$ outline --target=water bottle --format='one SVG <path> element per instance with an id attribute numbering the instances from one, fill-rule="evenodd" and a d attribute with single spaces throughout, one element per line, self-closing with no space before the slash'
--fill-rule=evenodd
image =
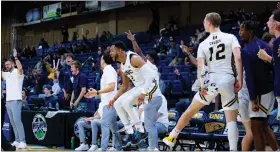
<path id="1" fill-rule="evenodd" d="M 97 146 L 100 147 L 101 145 L 101 139 L 99 137 L 97 141 Z"/>
<path id="2" fill-rule="evenodd" d="M 71 138 L 71 149 L 75 149 L 75 137 L 73 135 Z"/>
<path id="3" fill-rule="evenodd" d="M 59 105 L 60 104 L 56 103 L 56 110 L 59 110 Z"/>

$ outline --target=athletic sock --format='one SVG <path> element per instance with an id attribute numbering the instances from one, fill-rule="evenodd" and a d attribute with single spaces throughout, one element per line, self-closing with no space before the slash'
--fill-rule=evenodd
<path id="1" fill-rule="evenodd" d="M 232 151 L 237 151 L 237 145 L 239 137 L 237 125 L 237 123 L 233 121 L 232 121 L 227 124 L 228 128 L 228 139 L 231 152 Z"/>
<path id="2" fill-rule="evenodd" d="M 177 130 L 176 127 L 171 131 L 173 132 L 170 132 L 169 137 L 173 138 L 177 138 L 177 137 L 180 133 L 181 132 Z"/>
<path id="3" fill-rule="evenodd" d="M 126 133 L 129 134 L 133 134 L 134 132 L 133 127 L 130 125 L 126 126 L 125 127 Z"/>
<path id="4" fill-rule="evenodd" d="M 145 131 L 143 126 L 142 123 L 140 124 L 135 125 L 136 130 L 140 132 L 140 133 L 144 133 Z"/>

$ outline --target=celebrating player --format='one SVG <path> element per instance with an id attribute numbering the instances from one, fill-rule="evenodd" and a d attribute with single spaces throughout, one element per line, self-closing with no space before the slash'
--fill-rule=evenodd
<path id="1" fill-rule="evenodd" d="M 280 43 L 280 10 L 275 10 L 272 14 L 267 23 L 267 25 L 269 29 L 269 33 L 274 36 L 276 37 L 276 38 L 273 44 L 273 50 L 272 57 L 265 52 L 267 51 L 261 50 L 260 50 L 258 54 L 259 58 L 260 58 L 273 64 L 274 68 L 274 94 L 278 103 L 278 119 L 280 119 L 280 67 Z"/>
<path id="2" fill-rule="evenodd" d="M 202 77 L 204 77 L 202 74 L 202 68 L 203 70 L 206 62 L 209 68 L 209 71 L 204 73 L 209 73 L 210 82 L 209 83 L 210 85 L 206 88 L 202 88 L 202 92 L 197 92 L 193 99 L 192 103 L 180 118 L 176 126 L 169 135 L 168 137 L 164 138 L 163 142 L 172 148 L 176 144 L 176 139 L 180 132 L 189 122 L 192 116 L 198 112 L 202 108 L 206 105 L 210 105 L 209 104 L 220 92 L 221 96 L 222 105 L 225 112 L 226 117 L 226 121 L 228 128 L 228 137 L 230 148 L 230 150 L 237 150 L 238 133 L 237 124 L 237 112 L 238 106 L 236 93 L 241 89 L 243 81 L 242 65 L 240 53 L 240 46 L 235 36 L 231 34 L 224 33 L 220 31 L 219 27 L 221 23 L 221 16 L 217 13 L 208 13 L 204 20 L 204 27 L 206 32 L 210 32 L 210 35 L 199 45 L 198 50 L 198 78 L 201 82 Z M 238 80 L 237 82 L 234 76 L 235 72 L 232 61 L 233 57 L 237 66 L 238 76 Z M 214 86 L 218 88 L 217 92 L 210 89 Z"/>
<path id="3" fill-rule="evenodd" d="M 121 63 L 121 68 L 123 83 L 122 87 L 118 91 L 117 95 L 109 102 L 109 107 L 113 105 L 116 109 L 117 113 L 125 127 L 126 132 L 129 134 L 129 139 L 134 143 L 139 143 L 141 139 L 145 135 L 145 131 L 137 113 L 133 107 L 133 105 L 137 104 L 137 97 L 138 99 L 138 104 L 143 104 L 146 97 L 149 99 L 145 100 L 148 102 L 146 108 L 144 108 L 145 112 L 149 117 L 145 118 L 153 125 L 153 122 L 156 122 L 157 112 L 162 103 L 162 99 L 159 92 L 157 91 L 158 85 L 156 79 L 157 75 L 143 59 L 138 55 L 130 51 L 126 51 L 126 47 L 124 43 L 120 41 L 115 41 L 112 45 L 110 49 L 110 54 L 114 61 L 117 61 Z M 156 128 L 153 126 L 146 126 L 150 124 L 145 124 L 147 130 L 152 137 L 154 130 L 156 133 Z M 128 91 L 127 90 L 129 84 L 131 79 L 135 87 Z M 137 131 L 134 133 L 133 127 L 134 123 Z M 128 117 L 128 115 L 132 122 L 131 124 Z M 139 137 L 139 131 L 141 134 Z"/>
<path id="4" fill-rule="evenodd" d="M 239 93 L 239 111 L 241 118 L 246 130 L 246 135 L 242 143 L 242 150 L 250 150 L 250 146 L 252 142 L 250 135 L 252 130 L 253 134 L 254 144 L 257 151 L 261 150 L 265 151 L 265 142 L 264 140 L 265 138 L 273 150 L 277 150 L 278 148 L 277 142 L 273 131 L 269 128 L 267 116 L 271 113 L 274 105 L 273 84 L 272 73 L 270 65 L 259 59 L 258 60 L 257 54 L 260 49 L 265 50 L 271 54 L 268 44 L 263 41 L 259 39 L 255 36 L 256 32 L 256 25 L 251 21 L 246 21 L 241 24 L 239 32 L 242 39 L 247 45 L 241 51 L 243 66 L 244 64 L 245 78 L 246 82 L 242 82 L 247 85 L 248 89 L 244 87 L 242 89 Z M 259 71 L 263 71 L 260 74 Z M 251 126 L 251 129 L 247 128 Z M 250 122 L 250 118 L 251 120 L 251 125 Z"/>

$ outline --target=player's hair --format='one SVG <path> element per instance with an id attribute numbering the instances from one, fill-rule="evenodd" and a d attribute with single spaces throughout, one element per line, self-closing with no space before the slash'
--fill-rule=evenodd
<path id="1" fill-rule="evenodd" d="M 111 44 L 114 45 L 116 47 L 125 51 L 127 51 L 127 48 L 125 44 L 121 41 L 116 41 Z"/>
<path id="2" fill-rule="evenodd" d="M 15 64 L 14 60 L 10 58 L 11 59 L 9 59 L 4 62 L 8 62 L 8 61 L 14 64 Z"/>
<path id="3" fill-rule="evenodd" d="M 154 51 L 149 52 L 148 54 L 154 61 L 156 65 L 157 65 L 159 58 L 156 52 Z"/>
<path id="4" fill-rule="evenodd" d="M 102 57 L 104 61 L 107 65 L 109 65 L 113 63 L 113 59 L 112 58 L 108 52 L 105 52 Z"/>
<path id="5" fill-rule="evenodd" d="M 207 20 L 215 27 L 219 27 L 221 23 L 221 17 L 218 13 L 214 12 L 213 12 L 206 14 L 206 20 Z"/>
<path id="6" fill-rule="evenodd" d="M 26 88 L 22 88 L 22 91 L 24 91 L 26 96 L 29 96 L 29 92 Z"/>
<path id="7" fill-rule="evenodd" d="M 69 53 L 65 54 L 65 60 L 67 57 L 71 57 L 74 61 L 74 55 L 72 53 Z"/>
<path id="8" fill-rule="evenodd" d="M 277 9 L 272 12 L 273 18 L 274 20 L 280 22 L 280 10 L 278 9 Z"/>
<path id="9" fill-rule="evenodd" d="M 248 21 L 243 21 L 245 22 L 241 23 L 241 27 L 248 31 L 252 33 L 252 35 L 256 35 L 257 27 L 257 26 L 253 21 L 247 20 Z"/>
<path id="10" fill-rule="evenodd" d="M 76 60 L 77 61 L 74 61 L 71 65 L 72 67 L 72 65 L 80 71 L 81 70 L 81 66 L 82 66 L 80 62 Z"/>
<path id="11" fill-rule="evenodd" d="M 278 9 L 277 9 L 272 12 L 273 18 L 273 19 L 278 22 L 276 22 L 277 24 L 276 30 L 279 31 L 280 31 L 280 10 Z"/>

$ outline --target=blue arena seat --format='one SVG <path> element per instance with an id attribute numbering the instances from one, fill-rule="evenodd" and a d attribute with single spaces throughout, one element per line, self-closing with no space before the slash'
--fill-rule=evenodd
<path id="1" fill-rule="evenodd" d="M 178 72 L 183 72 L 184 66 L 185 65 L 177 65 L 179 66 L 174 67 L 180 71 Z"/>
<path id="2" fill-rule="evenodd" d="M 208 118 L 208 115 L 203 111 L 199 111 L 192 117 L 189 124 L 184 128 L 179 136 L 178 140 L 176 144 L 181 147 L 182 150 L 184 150 L 184 147 L 189 147 L 190 150 L 193 151 L 197 148 L 199 148 L 202 150 L 200 143 L 202 143 L 204 142 L 202 138 L 208 138 L 210 139 L 212 135 L 210 134 L 205 133 L 205 129 L 204 127 L 205 123 Z M 193 143 L 186 143 L 180 142 L 181 139 L 186 140 L 193 140 L 195 141 L 194 145 Z"/>
<path id="3" fill-rule="evenodd" d="M 158 66 L 158 72 L 162 73 L 162 67 L 160 66 Z"/>
<path id="4" fill-rule="evenodd" d="M 169 132 L 172 131 L 172 130 L 176 125 L 180 117 L 179 113 L 177 112 L 179 111 L 173 110 L 169 110 L 168 112 L 169 126 L 169 130 L 168 128 Z"/>
<path id="5" fill-rule="evenodd" d="M 167 75 L 167 80 L 177 80 L 177 75 L 173 73 Z"/>
<path id="6" fill-rule="evenodd" d="M 191 72 L 191 66 L 189 65 L 185 66 L 184 65 L 182 72 Z"/>
<path id="7" fill-rule="evenodd" d="M 166 55 L 165 54 L 164 59 L 170 62 L 172 61 L 173 57 L 170 55 Z"/>
<path id="8" fill-rule="evenodd" d="M 171 95 L 177 96 L 181 96 L 183 93 L 182 85 L 180 81 L 178 80 L 174 80 L 172 83 L 171 91 Z"/>
<path id="9" fill-rule="evenodd" d="M 159 62 L 159 66 L 166 66 L 168 63 L 168 61 L 166 60 L 160 60 Z"/>
<path id="10" fill-rule="evenodd" d="M 160 79 L 164 80 L 168 80 L 167 79 L 168 74 L 164 73 L 161 73 L 160 78 Z"/>
<path id="11" fill-rule="evenodd" d="M 205 132 L 204 125 L 207 119 L 207 115 L 204 111 L 200 111 L 196 113 L 191 119 L 189 125 L 184 128 L 183 131 L 184 132 L 190 132 L 192 133 L 197 132 L 201 132 L 199 133 Z"/>
<path id="12" fill-rule="evenodd" d="M 162 73 L 168 73 L 168 74 L 172 72 L 173 74 L 173 68 L 168 66 L 164 66 L 162 69 Z"/>

